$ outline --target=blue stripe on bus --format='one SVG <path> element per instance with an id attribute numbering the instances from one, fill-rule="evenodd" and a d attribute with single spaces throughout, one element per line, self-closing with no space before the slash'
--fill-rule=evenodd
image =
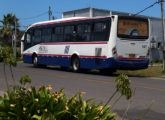
<path id="1" fill-rule="evenodd" d="M 84 57 L 80 58 L 80 66 L 81 68 L 92 69 L 103 69 L 107 68 L 120 69 L 144 69 L 148 67 L 149 62 L 148 58 L 147 60 L 117 60 L 113 58 L 82 58 Z M 54 65 L 62 66 L 67 67 L 71 66 L 71 59 L 70 57 L 56 56 L 38 56 L 38 60 L 39 64 Z M 23 59 L 24 63 L 32 63 L 32 55 L 23 55 Z"/>

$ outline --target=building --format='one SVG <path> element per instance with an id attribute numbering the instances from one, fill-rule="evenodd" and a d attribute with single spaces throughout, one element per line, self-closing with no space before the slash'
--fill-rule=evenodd
<path id="1" fill-rule="evenodd" d="M 147 16 L 137 15 L 141 17 L 146 17 L 150 19 L 151 23 L 151 47 L 150 45 L 151 49 L 150 60 L 153 61 L 158 61 L 163 59 L 163 55 L 161 49 L 163 44 L 162 40 L 163 40 L 162 34 L 162 30 L 161 19 L 159 18 Z M 134 15 L 134 14 L 122 12 L 109 10 L 100 9 L 92 8 L 83 8 L 85 9 L 81 9 L 69 11 L 63 12 L 62 17 L 62 18 L 75 17 L 90 17 L 103 16 L 120 15 L 125 16 L 129 16 Z"/>

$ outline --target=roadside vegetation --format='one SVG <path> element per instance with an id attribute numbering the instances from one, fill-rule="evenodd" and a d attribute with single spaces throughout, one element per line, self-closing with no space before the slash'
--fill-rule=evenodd
<path id="1" fill-rule="evenodd" d="M 148 69 L 138 70 L 119 70 L 115 73 L 118 74 L 119 74 L 123 73 L 128 75 L 129 76 L 144 77 L 161 77 L 165 75 L 164 71 L 163 73 L 162 65 L 160 64 L 154 63 L 153 66 L 149 66 Z"/>
<path id="2" fill-rule="evenodd" d="M 0 20 L 1 25 L 0 26 L 0 44 L 1 46 L 5 46 L 6 45 L 11 46 L 13 45 L 12 40 L 12 36 L 14 35 L 15 27 L 15 21 L 16 19 L 16 23 L 17 37 L 16 35 L 17 39 L 17 47 L 20 47 L 20 41 L 22 36 L 24 32 L 25 31 L 20 30 L 20 27 L 19 20 L 16 16 L 11 13 L 6 14 L 8 15 L 4 15 L 2 20 Z"/>

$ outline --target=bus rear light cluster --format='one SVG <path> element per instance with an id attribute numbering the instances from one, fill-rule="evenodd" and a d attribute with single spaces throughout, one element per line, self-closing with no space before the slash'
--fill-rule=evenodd
<path id="1" fill-rule="evenodd" d="M 117 54 L 117 51 L 115 46 L 112 50 L 113 55 Z"/>

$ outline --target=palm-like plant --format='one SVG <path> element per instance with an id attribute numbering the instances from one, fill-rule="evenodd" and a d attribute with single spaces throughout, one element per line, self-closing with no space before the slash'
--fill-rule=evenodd
<path id="1" fill-rule="evenodd" d="M 1 31 L 0 32 L 1 32 L 1 36 L 3 40 L 4 43 L 8 45 L 11 45 L 12 36 L 15 29 L 15 20 L 16 22 L 16 26 L 19 26 L 18 19 L 17 17 L 16 19 L 16 16 L 10 13 L 6 15 L 5 14 L 3 20 L 0 21 L 2 24 L 2 26 L 0 26 L 1 27 Z"/>

